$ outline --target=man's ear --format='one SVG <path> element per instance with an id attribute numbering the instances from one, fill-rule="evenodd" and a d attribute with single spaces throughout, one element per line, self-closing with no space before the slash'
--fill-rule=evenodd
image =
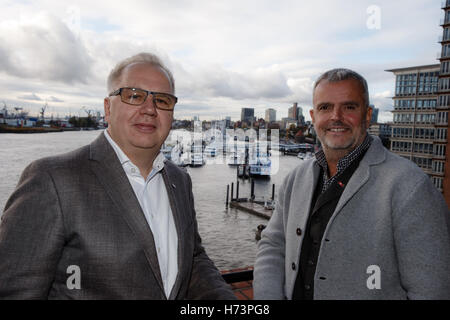
<path id="1" fill-rule="evenodd" d="M 372 118 L 373 108 L 370 106 L 368 106 L 366 112 L 366 121 L 367 129 L 370 125 L 370 123 Z"/>
<path id="2" fill-rule="evenodd" d="M 107 96 L 105 99 L 104 97 L 104 109 L 105 119 L 108 123 L 109 122 L 110 112 L 111 105 L 110 104 L 110 100 Z"/>
<path id="3" fill-rule="evenodd" d="M 314 118 L 314 107 L 309 111 L 310 113 L 311 118 L 312 120 L 313 125 L 315 121 Z"/>

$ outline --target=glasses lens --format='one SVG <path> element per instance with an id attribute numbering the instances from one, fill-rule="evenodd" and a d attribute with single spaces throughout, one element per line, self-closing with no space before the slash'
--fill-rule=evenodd
<path id="1" fill-rule="evenodd" d="M 126 103 L 134 105 L 138 105 L 143 104 L 147 96 L 147 92 L 139 89 L 131 88 L 123 88 L 121 92 L 121 98 L 124 103 Z"/>
<path id="2" fill-rule="evenodd" d="M 175 98 L 167 94 L 161 93 L 155 93 L 153 99 L 154 102 L 157 108 L 165 110 L 173 110 L 175 103 Z"/>

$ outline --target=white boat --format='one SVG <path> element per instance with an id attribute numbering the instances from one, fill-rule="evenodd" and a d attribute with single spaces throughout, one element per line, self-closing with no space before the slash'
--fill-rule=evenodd
<path id="1" fill-rule="evenodd" d="M 205 161 L 201 145 L 192 145 L 191 148 L 190 159 L 189 166 L 193 167 L 197 167 L 202 166 L 205 164 Z"/>
<path id="2" fill-rule="evenodd" d="M 270 177 L 271 173 L 271 163 L 270 156 L 271 155 L 266 152 L 260 152 L 258 147 L 256 154 L 256 159 L 250 162 L 250 168 L 249 172 L 250 176 Z"/>
<path id="3" fill-rule="evenodd" d="M 192 167 L 196 167 L 203 166 L 205 163 L 205 161 L 202 154 L 200 153 L 194 153 L 192 154 L 191 155 L 191 161 L 189 165 Z"/>
<path id="4" fill-rule="evenodd" d="M 204 151 L 203 151 L 206 156 L 215 157 L 217 153 L 217 148 L 214 146 L 209 145 L 205 147 Z"/>
<path id="5" fill-rule="evenodd" d="M 227 164 L 231 166 L 238 166 L 236 165 L 244 164 L 245 160 L 245 158 L 238 152 L 232 152 L 228 154 L 226 160 Z"/>

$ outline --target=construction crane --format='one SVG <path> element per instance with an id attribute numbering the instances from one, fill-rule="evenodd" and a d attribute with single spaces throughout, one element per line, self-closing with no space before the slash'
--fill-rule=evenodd
<path id="1" fill-rule="evenodd" d="M 95 111 L 94 110 L 86 109 L 86 108 L 84 105 L 81 109 L 85 111 L 90 119 L 91 115 L 91 113 Z"/>
<path id="2" fill-rule="evenodd" d="M 44 106 L 40 109 L 40 114 L 43 121 L 44 121 L 44 117 L 45 111 L 48 107 L 48 103 L 46 102 Z"/>

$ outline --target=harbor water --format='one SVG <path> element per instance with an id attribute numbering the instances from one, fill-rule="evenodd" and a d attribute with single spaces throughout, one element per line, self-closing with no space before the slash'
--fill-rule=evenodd
<path id="1" fill-rule="evenodd" d="M 220 270 L 239 268 L 253 265 L 255 260 L 257 244 L 255 237 L 256 229 L 259 224 L 267 224 L 267 220 L 239 210 L 225 207 L 227 184 L 236 183 L 236 167 L 229 166 L 225 163 L 219 164 L 214 163 L 194 168 L 186 167 L 192 179 L 195 204 L 199 229 L 203 244 L 209 256 Z M 31 134 L 0 134 L 0 148 L 1 152 L 0 163 L 0 207 L 2 212 L 8 198 L 14 190 L 23 169 L 33 160 L 70 151 L 92 142 L 102 131 L 83 131 Z M 255 194 L 257 198 L 271 198 L 272 184 L 275 184 L 275 191 L 277 192 L 285 177 L 292 169 L 303 161 L 294 156 L 287 156 L 279 155 L 278 172 L 267 179 L 255 179 Z M 250 180 L 240 180 L 239 197 L 250 197 Z"/>

